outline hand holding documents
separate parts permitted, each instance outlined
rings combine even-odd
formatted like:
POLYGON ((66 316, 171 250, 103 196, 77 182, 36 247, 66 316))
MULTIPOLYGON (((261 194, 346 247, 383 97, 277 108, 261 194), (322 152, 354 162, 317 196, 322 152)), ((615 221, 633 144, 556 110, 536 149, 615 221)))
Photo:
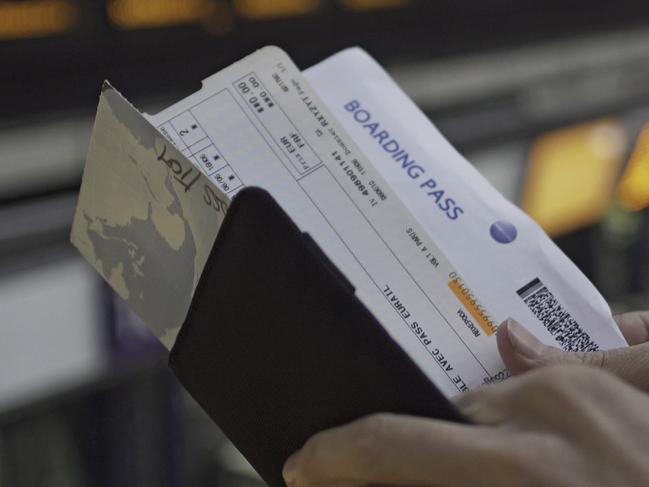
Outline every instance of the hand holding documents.
MULTIPOLYGON (((510 376, 498 354, 494 334, 499 323, 510 316, 531 326, 531 332, 544 342, 572 351, 591 351, 625 345, 606 303, 589 281, 530 218, 500 195, 443 137, 373 59, 360 49, 348 49, 301 73, 286 54, 276 47, 266 47, 204 80, 202 89, 156 115, 142 115, 107 83, 102 92, 72 232, 72 242, 141 317, 169 349, 174 345, 224 218, 234 198, 246 186, 266 189, 300 231, 308 234, 355 290, 355 294, 383 330, 434 386, 448 397, 510 376)), ((219 311, 214 309, 212 327, 219 328, 219 311)), ((254 306, 258 295, 238 298, 254 306)), ((226 291, 230 283, 224 279, 217 286, 226 291)))

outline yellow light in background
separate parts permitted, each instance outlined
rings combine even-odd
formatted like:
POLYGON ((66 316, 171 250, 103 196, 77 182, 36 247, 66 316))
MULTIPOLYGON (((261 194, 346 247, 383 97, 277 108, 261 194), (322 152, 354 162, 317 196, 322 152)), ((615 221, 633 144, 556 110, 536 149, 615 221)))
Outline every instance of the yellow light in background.
POLYGON ((557 236, 599 221, 605 214, 609 207, 619 169, 622 163, 628 141, 623 125, 619 121, 607 119, 552 132, 538 138, 532 148, 530 155, 530 164, 523 195, 522 208, 543 227, 550 236, 557 236))
POLYGON ((620 201, 625 208, 632 211, 637 211, 649 207, 649 123, 643 129, 640 134, 630 160, 621 179, 618 191, 620 201))
POLYGON ((200 23, 209 11, 209 0, 113 0, 108 5, 108 17, 115 26, 122 29, 139 29, 164 27, 196 23, 200 23))
POLYGON ((0 40, 45 37, 69 32, 75 26, 78 16, 77 6, 69 0, 28 0, 19 2, 12 2, 0 1, 0 40))
POLYGON ((322 0, 233 0, 233 7, 237 14, 248 20, 262 20, 285 17, 304 15, 312 13, 322 6, 322 0))
POLYGON ((396 8, 404 7, 411 4, 413 0, 340 0, 340 4, 347 9, 354 11, 363 11, 396 8))

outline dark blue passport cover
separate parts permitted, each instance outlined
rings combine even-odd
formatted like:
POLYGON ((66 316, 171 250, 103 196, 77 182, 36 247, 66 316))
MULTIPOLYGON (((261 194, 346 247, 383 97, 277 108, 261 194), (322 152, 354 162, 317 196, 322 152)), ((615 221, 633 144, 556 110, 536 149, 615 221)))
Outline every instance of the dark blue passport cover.
POLYGON ((284 486, 281 472, 284 461, 313 434, 375 412, 391 412, 465 422, 461 416, 356 297, 352 286, 309 236, 301 232, 268 193, 256 188, 246 188, 235 197, 219 232, 194 295, 189 311, 170 356, 170 366, 186 389, 212 418, 268 484, 273 487, 284 486))

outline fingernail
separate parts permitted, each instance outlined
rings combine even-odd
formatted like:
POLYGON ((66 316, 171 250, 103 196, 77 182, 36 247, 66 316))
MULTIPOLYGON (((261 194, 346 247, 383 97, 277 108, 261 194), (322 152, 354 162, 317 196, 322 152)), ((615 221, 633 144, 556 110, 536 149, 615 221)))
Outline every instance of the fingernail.
POLYGON ((298 450, 289 457, 285 463, 282 472, 283 477, 287 485, 294 485, 296 480, 297 468, 298 458, 300 451, 298 450))
POLYGON ((515 350, 522 355, 531 359, 535 359, 540 356, 544 345, 522 325, 511 317, 506 320, 509 340, 515 350))

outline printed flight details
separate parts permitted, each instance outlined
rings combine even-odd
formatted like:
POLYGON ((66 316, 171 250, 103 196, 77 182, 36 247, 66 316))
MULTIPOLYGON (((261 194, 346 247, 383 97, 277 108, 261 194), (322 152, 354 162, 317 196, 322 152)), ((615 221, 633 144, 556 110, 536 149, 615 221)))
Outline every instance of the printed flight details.
MULTIPOLYGON (((179 150, 196 163, 219 188, 231 197, 244 185, 259 186, 269 191, 301 229, 309 233, 356 288, 357 295, 395 339, 442 390, 451 395, 481 384, 502 372, 504 367, 496 355, 486 353, 476 354, 467 341, 476 335, 465 323, 476 319, 457 315, 461 304, 447 281, 458 274, 425 231, 409 213, 384 179, 356 146, 286 55, 277 48, 266 48, 205 80, 202 90, 149 119, 179 150), (201 148, 210 145, 219 159, 208 166, 201 148), (222 166, 236 176, 236 185, 221 176, 222 166)), ((495 324, 485 313, 485 319, 472 325, 485 336, 492 336, 495 324)), ((479 306, 475 297, 471 310, 479 306)))

